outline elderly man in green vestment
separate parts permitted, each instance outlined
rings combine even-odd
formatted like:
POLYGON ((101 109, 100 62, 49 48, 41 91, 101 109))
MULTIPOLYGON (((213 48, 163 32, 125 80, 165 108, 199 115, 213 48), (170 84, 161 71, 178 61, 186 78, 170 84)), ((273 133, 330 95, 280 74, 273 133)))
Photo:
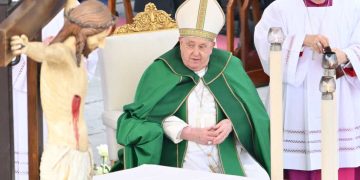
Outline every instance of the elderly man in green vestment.
POLYGON ((125 147, 119 151, 119 164, 125 169, 134 167, 144 164, 157 164, 175 167, 250 177, 261 179, 269 179, 270 163, 269 118, 254 86, 242 67, 241 61, 230 53, 214 48, 214 41, 225 21, 224 14, 216 0, 187 0, 179 8, 176 14, 176 19, 180 32, 179 45, 161 56, 152 63, 143 74, 137 89, 134 102, 124 107, 124 112, 118 120, 117 135, 117 142, 125 147))

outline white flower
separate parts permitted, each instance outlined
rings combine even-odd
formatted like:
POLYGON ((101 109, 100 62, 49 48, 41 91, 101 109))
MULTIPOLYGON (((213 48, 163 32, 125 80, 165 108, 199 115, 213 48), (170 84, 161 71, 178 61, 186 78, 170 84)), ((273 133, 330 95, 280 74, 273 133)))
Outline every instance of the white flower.
POLYGON ((102 144, 96 147, 98 151, 98 153, 101 157, 106 158, 108 157, 108 146, 106 144, 102 144))
POLYGON ((111 166, 107 165, 108 157, 109 156, 108 153, 108 146, 106 144, 102 144, 96 147, 101 158, 101 162, 99 167, 98 165, 95 169, 96 174, 104 174, 109 172, 110 171, 110 167, 111 166))
POLYGON ((102 165, 104 164, 101 165, 96 167, 95 171, 96 175, 99 175, 109 173, 110 169, 111 168, 107 165, 106 164, 102 165))

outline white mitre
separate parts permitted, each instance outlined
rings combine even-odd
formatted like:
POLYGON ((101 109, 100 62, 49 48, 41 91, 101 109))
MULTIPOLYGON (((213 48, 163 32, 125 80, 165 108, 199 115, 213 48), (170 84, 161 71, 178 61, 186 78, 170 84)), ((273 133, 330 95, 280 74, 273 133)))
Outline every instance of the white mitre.
POLYGON ((225 23, 225 15, 221 7, 216 0, 187 0, 181 4, 176 13, 176 21, 180 32, 180 36, 192 36, 205 38, 214 41, 216 37, 224 25, 225 23))

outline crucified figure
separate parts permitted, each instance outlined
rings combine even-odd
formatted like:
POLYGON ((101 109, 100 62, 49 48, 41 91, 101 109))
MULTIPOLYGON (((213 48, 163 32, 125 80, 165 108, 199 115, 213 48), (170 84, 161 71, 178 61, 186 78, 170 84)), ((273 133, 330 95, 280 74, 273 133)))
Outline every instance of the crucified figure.
POLYGON ((15 55, 25 54, 34 60, 41 63, 40 88, 41 100, 42 106, 48 127, 48 140, 41 158, 40 173, 41 179, 91 179, 92 175, 92 155, 88 140, 87 128, 84 119, 84 99, 86 95, 88 83, 86 70, 83 59, 93 50, 103 45, 105 37, 109 35, 115 23, 112 15, 108 9, 102 3, 95 0, 88 0, 75 7, 77 0, 68 0, 65 7, 65 22, 63 27, 50 45, 46 45, 41 42, 29 42, 26 35, 17 36, 13 36, 10 43, 12 52, 15 55))

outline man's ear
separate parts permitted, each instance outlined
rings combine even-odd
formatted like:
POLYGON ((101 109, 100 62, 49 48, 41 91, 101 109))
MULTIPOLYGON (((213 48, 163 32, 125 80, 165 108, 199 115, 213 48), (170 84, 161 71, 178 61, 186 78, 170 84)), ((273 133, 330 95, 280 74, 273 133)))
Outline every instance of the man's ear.
POLYGON ((180 36, 178 42, 179 40, 180 45, 182 42, 183 37, 180 36))

